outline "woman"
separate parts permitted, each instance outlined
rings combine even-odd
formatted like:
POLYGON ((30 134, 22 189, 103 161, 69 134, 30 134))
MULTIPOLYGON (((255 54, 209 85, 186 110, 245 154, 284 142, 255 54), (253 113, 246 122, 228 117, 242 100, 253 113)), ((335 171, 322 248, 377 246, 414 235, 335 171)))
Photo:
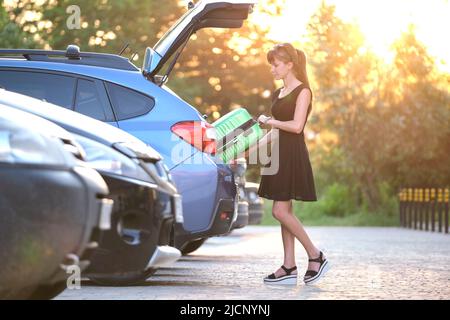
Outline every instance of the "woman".
POLYGON ((308 269, 303 279, 306 284, 316 283, 325 273, 328 269, 329 265, 323 253, 313 244, 298 218, 293 214, 292 200, 311 201, 317 201, 312 170, 307 149, 305 143, 303 130, 312 108, 312 93, 310 88, 306 71, 306 58, 303 52, 294 48, 291 44, 279 44, 267 53, 267 60, 271 65, 271 71, 276 80, 283 80, 284 86, 273 93, 271 112, 273 117, 262 115, 258 118, 259 122, 272 127, 271 131, 259 141, 259 148, 271 142, 273 150, 278 149, 278 154, 272 152, 270 166, 274 168, 274 161, 278 161, 278 172, 267 174, 263 171, 258 194, 262 197, 273 200, 272 214, 281 224, 281 228, 284 251, 284 263, 278 270, 263 279, 265 283, 294 284, 297 280, 297 269, 295 259, 295 237, 299 240, 307 252, 309 259, 308 269))

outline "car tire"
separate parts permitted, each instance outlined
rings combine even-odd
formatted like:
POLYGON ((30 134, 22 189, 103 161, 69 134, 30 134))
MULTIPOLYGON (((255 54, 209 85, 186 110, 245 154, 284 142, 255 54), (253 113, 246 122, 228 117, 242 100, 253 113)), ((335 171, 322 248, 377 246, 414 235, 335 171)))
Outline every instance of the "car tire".
POLYGON ((195 251, 200 248, 207 239, 208 238, 202 238, 200 239, 191 241, 187 243, 181 251, 182 255, 187 255, 195 251))
POLYGON ((120 275, 109 275, 92 277, 88 278, 93 282, 98 285, 105 286, 129 286, 141 284, 146 281, 149 277, 155 273, 157 269, 150 268, 150 269, 140 272, 128 273, 120 275))

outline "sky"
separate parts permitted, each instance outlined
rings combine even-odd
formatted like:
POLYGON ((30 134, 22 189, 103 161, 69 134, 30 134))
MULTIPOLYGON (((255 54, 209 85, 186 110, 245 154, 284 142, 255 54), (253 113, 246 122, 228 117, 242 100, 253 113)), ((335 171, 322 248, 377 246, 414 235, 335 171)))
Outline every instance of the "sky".
MULTIPOLYGON (((401 33, 407 30, 409 24, 414 24, 417 38, 426 45, 430 54, 435 58, 439 69, 450 72, 450 7, 449 0, 324 0, 328 4, 336 5, 336 15, 346 22, 350 22, 358 24, 366 38, 367 44, 376 54, 382 57, 388 62, 393 57, 390 47, 393 41, 400 37, 401 33)), ((288 0, 281 15, 270 19, 261 19, 262 23, 269 24, 271 30, 268 36, 277 41, 290 42, 301 40, 305 36, 307 22, 320 5, 322 0, 288 0)), ((255 9, 256 17, 258 20, 258 13, 255 9)))

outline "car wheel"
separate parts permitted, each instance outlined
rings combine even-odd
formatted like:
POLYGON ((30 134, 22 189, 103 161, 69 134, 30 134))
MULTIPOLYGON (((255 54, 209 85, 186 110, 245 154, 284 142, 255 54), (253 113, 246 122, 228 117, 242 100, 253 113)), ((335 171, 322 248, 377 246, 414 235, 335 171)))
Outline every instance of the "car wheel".
POLYGON ((96 284, 104 286, 128 286, 140 284, 146 281, 149 277, 155 273, 157 269, 151 269, 153 268, 140 272, 129 273, 118 275, 106 275, 102 276, 90 277, 90 280, 96 284))
POLYGON ((203 243, 208 239, 206 238, 201 238, 201 239, 190 241, 181 251, 183 255, 187 255, 195 251, 203 245, 203 243))

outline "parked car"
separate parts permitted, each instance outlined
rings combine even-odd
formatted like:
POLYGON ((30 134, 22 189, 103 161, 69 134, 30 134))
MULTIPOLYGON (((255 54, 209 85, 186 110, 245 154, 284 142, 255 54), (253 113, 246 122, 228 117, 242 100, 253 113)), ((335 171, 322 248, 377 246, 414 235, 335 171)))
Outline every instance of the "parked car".
POLYGON ((136 138, 118 129, 83 115, 36 99, 12 92, 4 91, 0 96, 0 103, 40 116, 62 127, 71 133, 86 152, 85 160, 100 173, 108 185, 111 197, 114 201, 111 230, 105 233, 99 241, 99 245, 90 258, 91 263, 83 275, 98 283, 109 285, 127 285, 142 281, 152 274, 158 267, 170 265, 181 256, 180 251, 169 245, 174 231, 182 222, 182 215, 180 198, 165 169, 160 156, 157 152, 136 138))
MULTIPOLYGON (((0 276, 0 299, 48 299, 57 295, 66 288, 69 267, 79 267, 80 272, 87 267, 90 254, 96 246, 102 233, 110 229, 112 201, 108 196, 109 191, 107 185, 98 173, 81 161, 83 151, 67 131, 46 120, 12 108, 0 103, 0 259, 1 263, 0 276)), ((0 96, 4 97, 5 91, 0 89, 0 96)))
POLYGON ((173 65, 192 34, 200 29, 209 27, 224 28, 238 28, 243 24, 256 0, 201 0, 190 8, 159 41, 154 48, 147 48, 144 65, 142 71, 125 58, 116 55, 79 52, 75 46, 71 46, 65 51, 19 50, 0 50, 0 55, 7 56, 0 59, 0 85, 7 89, 45 100, 108 123, 126 131, 152 146, 163 156, 183 200, 184 227, 175 237, 175 246, 183 250, 188 244, 211 236, 227 234, 237 218, 236 186, 229 166, 216 163, 215 151, 216 145, 214 129, 194 107, 185 102, 165 85, 173 65), (89 97, 85 102, 83 96, 89 97))
POLYGON ((235 179, 237 182, 239 189, 239 204, 245 203, 245 208, 239 209, 238 217, 245 216, 237 219, 235 228, 241 228, 249 224, 252 225, 256 225, 261 223, 264 215, 264 203, 262 198, 260 198, 258 194, 259 184, 247 181, 246 179, 247 163, 245 158, 240 158, 233 161, 231 165, 232 169, 235 174, 235 179))
POLYGON ((239 158, 234 161, 231 165, 232 170, 234 173, 236 183, 238 187, 239 197, 238 216, 235 222, 232 227, 232 230, 242 228, 249 224, 249 204, 246 197, 245 190, 245 185, 246 181, 245 176, 247 168, 247 163, 245 158, 239 158))
POLYGON ((262 198, 258 194, 259 184, 251 182, 245 182, 245 197, 249 204, 249 225, 257 225, 261 223, 264 215, 264 202, 262 198))

